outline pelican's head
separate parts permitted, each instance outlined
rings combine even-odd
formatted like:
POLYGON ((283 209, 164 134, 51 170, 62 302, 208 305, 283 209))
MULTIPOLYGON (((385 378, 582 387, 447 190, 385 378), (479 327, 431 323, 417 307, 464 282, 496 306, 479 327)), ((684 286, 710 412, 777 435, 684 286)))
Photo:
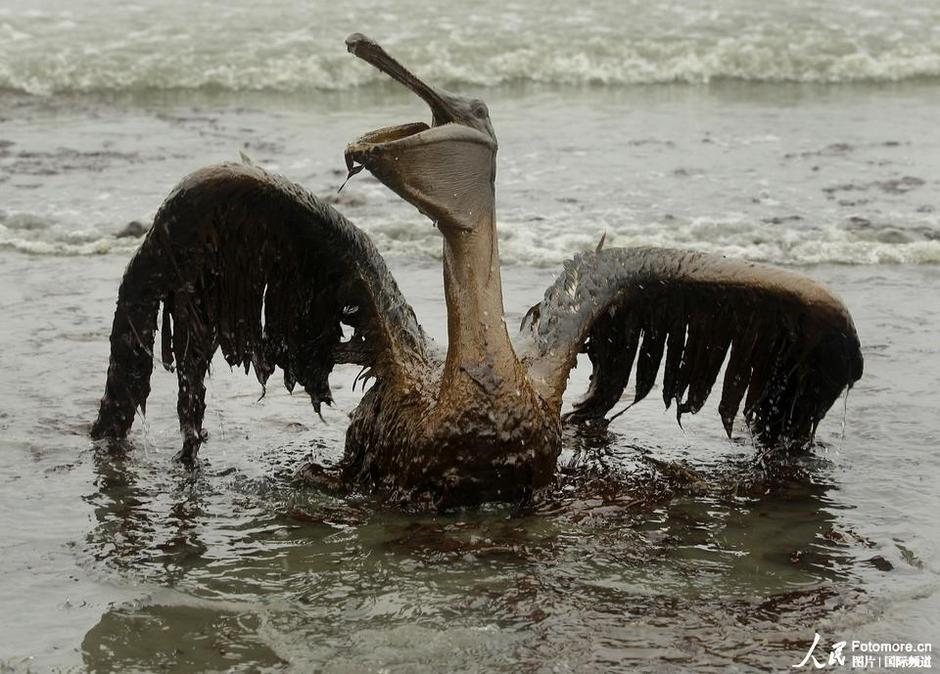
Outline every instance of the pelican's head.
POLYGON ((366 134, 346 148, 346 162, 351 174, 361 167, 368 169, 373 175, 437 224, 445 235, 450 231, 473 230, 492 213, 495 196, 495 159, 497 143, 486 106, 482 101, 457 96, 432 87, 419 79, 394 59, 379 44, 356 32, 345 40, 348 50, 404 85, 426 102, 432 112, 432 126, 420 122, 382 128, 366 134))

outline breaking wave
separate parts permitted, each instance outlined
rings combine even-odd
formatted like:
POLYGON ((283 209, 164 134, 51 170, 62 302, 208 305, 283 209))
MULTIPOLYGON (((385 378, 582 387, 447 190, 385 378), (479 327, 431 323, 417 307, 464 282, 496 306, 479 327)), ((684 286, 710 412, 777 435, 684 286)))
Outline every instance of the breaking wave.
MULTIPOLYGON (((861 51, 845 54, 801 54, 777 51, 768 46, 750 45, 672 48, 657 59, 645 52, 663 50, 643 49, 635 45, 610 54, 573 51, 553 54, 529 47, 475 63, 416 63, 415 69, 438 81, 454 86, 490 86, 519 83, 616 86, 633 84, 676 83, 704 84, 712 81, 735 80, 762 82, 893 82, 911 79, 940 77, 940 50, 923 46, 875 55, 861 51)), ((183 58, 174 54, 146 62, 128 61, 118 54, 82 59, 53 59, 27 63, 0 63, 0 87, 37 95, 72 93, 189 89, 193 90, 302 92, 320 90, 343 90, 385 82, 380 76, 331 57, 308 57, 285 54, 257 63, 248 58, 243 62, 217 63, 208 54, 202 58, 183 58)))
MULTIPOLYGON (((702 217, 689 220, 652 223, 644 226, 611 224, 610 218, 599 218, 596 227, 573 230, 564 223, 541 220, 535 225, 524 218, 506 217, 499 222, 500 253, 503 263, 546 268, 556 267, 579 251, 593 249, 605 231, 607 246, 652 246, 684 248, 771 263, 799 265, 828 264, 874 265, 881 264, 940 264, 940 237, 924 236, 916 232, 900 233, 896 228, 882 227, 861 233, 836 225, 818 228, 790 228, 755 222, 734 215, 720 218, 702 217)), ((0 250, 11 250, 34 255, 74 256, 112 254, 129 255, 141 241, 138 237, 118 235, 124 227, 82 228, 47 221, 25 214, 0 216, 0 250)), ((360 225, 373 239, 383 255, 433 260, 441 258, 441 235, 429 224, 411 218, 405 221, 360 219, 360 225)))
POLYGON ((381 13, 367 0, 336 4, 285 2, 272 7, 246 1, 184 5, 165 0, 146 7, 107 0, 93 0, 80 12, 61 2, 61 10, 0 9, 0 87, 35 94, 178 89, 302 91, 343 90, 375 84, 386 79, 344 53, 343 36, 359 29, 383 41, 417 71, 436 81, 454 85, 487 86, 516 83, 616 86, 643 83, 703 83, 726 79, 766 82, 881 82, 940 77, 940 4, 918 0, 899 5, 882 0, 865 0, 843 7, 843 3, 765 3, 754 0, 731 0, 711 9, 684 2, 646 3, 603 1, 557 13, 544 2, 521 4, 482 0, 471 7, 430 10, 426 5, 403 0, 381 13))

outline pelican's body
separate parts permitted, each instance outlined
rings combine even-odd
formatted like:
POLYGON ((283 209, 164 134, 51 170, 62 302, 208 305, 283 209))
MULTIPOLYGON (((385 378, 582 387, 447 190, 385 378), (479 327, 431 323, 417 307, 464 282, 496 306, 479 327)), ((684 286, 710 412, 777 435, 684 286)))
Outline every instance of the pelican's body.
POLYGON ((728 355, 720 411, 728 432, 742 400, 749 425, 759 442, 805 448, 832 401, 861 375, 862 362, 854 326, 843 304, 818 284, 789 272, 700 254, 658 249, 607 249, 578 255, 526 318, 526 350, 516 354, 504 321, 495 215, 496 138, 483 102, 448 95, 424 84, 368 39, 356 34, 347 41, 350 50, 414 90, 431 106, 435 125, 413 124, 377 130, 349 146, 346 155, 351 175, 364 167, 435 222, 442 234, 448 344, 443 356, 429 343, 370 239, 335 211, 293 183, 245 163, 210 167, 188 176, 167 199, 122 282, 111 340, 112 350, 107 387, 93 432, 96 437, 123 437, 148 396, 158 307, 163 303, 162 354, 167 368, 176 361, 184 461, 192 462, 203 439, 204 375, 217 347, 230 363, 253 367, 262 384, 280 366, 288 388, 302 384, 316 408, 331 401, 327 377, 335 363, 359 363, 375 382, 352 414, 342 464, 330 471, 310 465, 301 472, 315 483, 370 488, 402 500, 429 500, 445 505, 519 499, 552 481, 561 444, 561 398, 578 352, 587 352, 594 366, 590 392, 567 418, 576 421, 599 422, 620 398, 636 361, 636 401, 647 396, 664 361, 663 399, 681 414, 699 410, 728 355), (344 341, 342 325, 354 329, 344 341))
MULTIPOLYGON (((346 438, 346 456, 342 465, 341 484, 377 489, 398 501, 431 501, 441 506, 477 503, 486 500, 517 501, 552 481, 561 444, 560 416, 535 394, 530 384, 522 377, 500 381, 493 378, 479 387, 445 387, 441 368, 417 373, 418 377, 393 384, 379 382, 368 391, 352 415, 346 438)), ((319 475, 315 466, 307 466, 303 473, 316 482, 319 475)))

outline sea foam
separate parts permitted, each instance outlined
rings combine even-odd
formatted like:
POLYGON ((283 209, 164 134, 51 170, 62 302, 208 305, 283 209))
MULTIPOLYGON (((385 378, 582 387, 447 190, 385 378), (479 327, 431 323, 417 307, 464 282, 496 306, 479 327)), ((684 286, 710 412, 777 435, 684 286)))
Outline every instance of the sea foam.
MULTIPOLYGON (((499 221, 500 253, 503 264, 548 268, 557 266, 578 252, 593 249, 606 231, 606 247, 653 246, 688 249, 770 263, 800 265, 833 263, 859 265, 896 264, 940 264, 940 240, 909 235, 900 237, 881 235, 877 231, 858 234, 836 224, 819 228, 776 227, 735 214, 721 217, 701 217, 687 221, 653 222, 643 225, 627 222, 620 226, 602 220, 594 227, 571 228, 570 223, 541 220, 536 228, 529 221, 504 218, 499 221)), ((36 255, 71 256, 114 254, 129 255, 140 242, 137 238, 115 236, 121 227, 85 228, 48 223, 42 226, 22 227, 0 220, 0 248, 36 255)), ((359 222, 385 256, 432 260, 441 259, 441 234, 429 224, 413 220, 367 220, 359 222)), ((20 222, 35 222, 39 219, 17 213, 14 218, 20 222)))
POLYGON ((525 82, 576 85, 617 86, 641 83, 685 82, 698 84, 718 80, 813 82, 893 81, 940 76, 940 5, 930 0, 913 0, 900 5, 882 0, 863 0, 848 8, 839 3, 797 2, 769 4, 758 0, 733 0, 708 11, 685 2, 627 3, 609 0, 558 13, 546 1, 521 4, 482 0, 469 7, 430 8, 408 0, 380 13, 366 0, 353 0, 340 6, 293 2, 267 7, 246 0, 181 7, 171 0, 162 0, 144 7, 105 0, 91 0, 79 13, 64 3, 59 11, 5 10, 0 16, 0 87, 36 94, 177 89, 303 91, 342 90, 371 85, 387 79, 344 54, 343 36, 360 29, 382 41, 420 74, 453 86, 489 86, 525 82))

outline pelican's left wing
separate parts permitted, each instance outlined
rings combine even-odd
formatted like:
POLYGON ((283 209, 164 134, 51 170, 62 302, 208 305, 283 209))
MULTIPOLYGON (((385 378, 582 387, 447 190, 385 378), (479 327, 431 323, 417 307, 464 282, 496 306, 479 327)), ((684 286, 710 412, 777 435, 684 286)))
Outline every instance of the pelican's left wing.
POLYGON ((728 435, 743 398, 745 420, 761 444, 805 445, 812 439, 817 425, 841 392, 861 378, 863 363, 855 327, 845 305, 826 288, 798 274, 771 267, 694 252, 650 248, 612 249, 577 255, 522 322, 533 340, 525 357, 533 383, 547 400, 560 407, 562 394, 578 353, 587 353, 593 367, 590 389, 567 419, 577 421, 601 420, 620 399, 636 360, 636 391, 631 402, 637 402, 650 393, 664 359, 663 398, 667 407, 675 400, 677 416, 701 409, 727 357, 719 412, 728 435))

